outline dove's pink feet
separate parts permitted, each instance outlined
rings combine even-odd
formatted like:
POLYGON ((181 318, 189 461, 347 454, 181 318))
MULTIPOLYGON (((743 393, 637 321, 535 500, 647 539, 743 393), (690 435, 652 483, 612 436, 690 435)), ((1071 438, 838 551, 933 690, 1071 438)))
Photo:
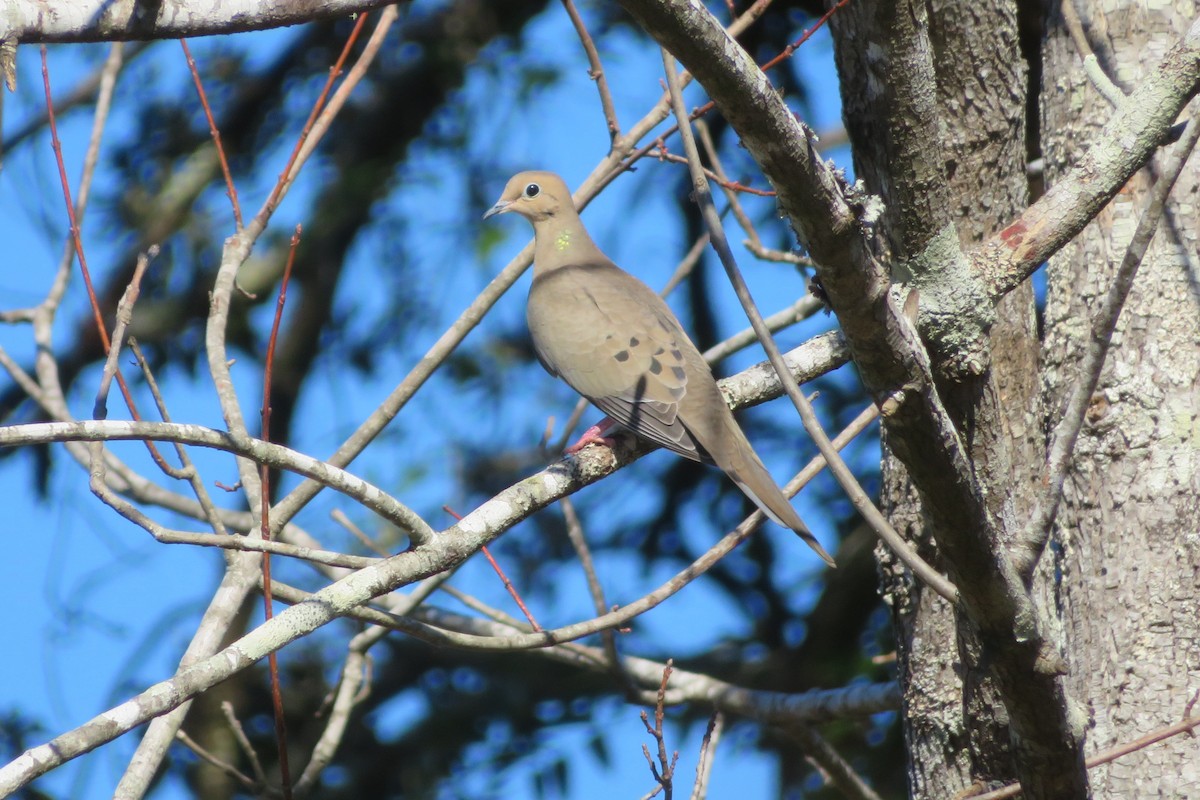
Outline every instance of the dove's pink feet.
POLYGON ((603 435, 616 425, 615 421, 607 417, 599 423, 588 428, 576 442, 565 448, 564 453, 569 454, 575 454, 590 444, 597 443, 612 447, 615 443, 614 439, 603 435))

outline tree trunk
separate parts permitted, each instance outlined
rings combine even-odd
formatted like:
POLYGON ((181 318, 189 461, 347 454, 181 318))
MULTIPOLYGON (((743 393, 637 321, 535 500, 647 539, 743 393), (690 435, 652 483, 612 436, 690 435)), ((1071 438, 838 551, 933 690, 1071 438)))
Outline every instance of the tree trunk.
MULTIPOLYGON (((1196 612, 1200 577, 1200 425, 1198 421, 1200 268, 1194 238, 1195 170, 1180 179, 1167 217, 1143 265, 1123 315, 1072 464, 1051 547, 1034 576, 1033 591, 1064 649, 1068 672, 1063 713, 1089 720, 1087 752, 1093 753, 1177 721, 1200 684, 1200 616, 1196 612)), ((969 5, 937 3, 908 7, 917 40, 926 40, 936 88, 937 148, 904 148, 908 127, 921 125, 911 85, 920 85, 895 38, 899 21, 880 4, 856 3, 833 18, 848 129, 854 144, 856 173, 889 204, 884 222, 895 263, 902 265, 925 245, 918 232, 950 223, 965 248, 1001 226, 1028 203, 1022 142, 1027 79, 1017 40, 1017 6, 1006 2, 969 5), (935 163, 948 187, 948 201, 918 209, 897 183, 921 179, 923 158, 935 163)), ((1079 357, 1154 180, 1144 169, 1073 245, 1050 261, 1044 354, 1039 346, 1029 285, 1005 296, 986 340, 991 369, 978 375, 941 380, 939 391, 957 421, 1003 536, 1014 536, 1027 521, 1042 488, 1047 440, 1078 372, 1079 357)), ((950 606, 913 582, 894 560, 882 552, 883 589, 892 607, 905 700, 903 717, 912 797, 948 797, 972 785, 994 785, 1014 779, 1007 714, 987 670, 986 650, 950 606)), ((1066 170, 1113 111, 1085 76, 1078 47, 1058 14, 1050 20, 1044 48, 1043 137, 1048 182, 1066 170)), ((1113 15, 1087 9, 1082 26, 1104 69, 1128 90, 1190 24, 1191 3, 1150 13, 1127 7, 1113 15)), ((1200 789, 1200 763, 1191 740, 1180 738, 1122 759, 1090 776, 1097 797, 1181 797, 1200 789)), ((937 558, 919 500, 898 460, 885 458, 884 500, 891 520, 931 559, 937 558)), ((1068 791, 1078 797, 1088 785, 1078 780, 1068 791)))
MULTIPOLYGON (((1174 187, 1172 198, 1125 305, 1075 450, 1051 546, 1040 565, 1038 580, 1048 606, 1058 608, 1071 663, 1070 684, 1088 716, 1088 753, 1096 752, 1179 720, 1200 684, 1200 296, 1200 264, 1196 240, 1197 170, 1195 156, 1174 187)), ((1079 356, 1088 339, 1088 325, 1111 285, 1158 171, 1153 167, 1142 170, 1072 244, 1050 260, 1045 318, 1046 362, 1043 375, 1051 425, 1075 378, 1079 356)), ((1112 5, 1076 0, 1083 34, 1105 73, 1127 92, 1189 26, 1196 12, 1194 2, 1159 3, 1151 13, 1140 3, 1112 5)), ((1114 111, 1085 75, 1079 47, 1069 34, 1066 16, 1056 13, 1050 18, 1044 48, 1044 143, 1049 183, 1067 167, 1078 142, 1093 136, 1114 111)), ((1177 737, 1094 770, 1091 777, 1096 797, 1200 797, 1200 761, 1193 738, 1177 737)))
MULTIPOLYGON (((948 199, 947 216, 964 248, 983 240, 1030 202, 1025 167, 1025 100, 1028 90, 1027 67, 1019 51, 1016 3, 960 4, 937 2, 928 5, 927 32, 936 90, 939 155, 948 199)), ((910 792, 913 797, 948 798, 972 785, 1001 784, 1014 779, 1007 714, 990 677, 978 639, 951 606, 913 581, 890 554, 880 547, 884 594, 891 604, 905 704, 903 718, 909 761, 910 792)), ((989 339, 990 370, 979 376, 941 382, 938 389, 964 435, 992 513, 1009 536, 1030 516, 1045 451, 1038 371, 1040 353, 1031 285, 1026 284, 1000 301, 989 339)), ((886 36, 894 23, 871 4, 855 4, 834 18, 847 127, 855 146, 855 172, 889 203, 888 222, 897 261, 910 255, 897 228, 920 226, 921 220, 903 220, 903 210, 891 201, 893 179, 908 171, 888 143, 893 127, 910 123, 902 113, 891 113, 869 84, 896 79, 895 70, 908 69, 863 45, 886 36)), ((897 458, 884 457, 884 504, 894 526, 914 540, 927 557, 937 560, 919 500, 897 458)))

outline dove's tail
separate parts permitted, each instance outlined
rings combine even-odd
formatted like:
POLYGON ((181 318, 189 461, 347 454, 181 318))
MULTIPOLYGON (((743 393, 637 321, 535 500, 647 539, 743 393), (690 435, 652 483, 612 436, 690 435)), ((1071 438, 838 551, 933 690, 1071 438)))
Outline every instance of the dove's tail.
POLYGON ((834 560, 818 541, 801 519, 787 498, 778 487, 764 467, 758 463, 759 471, 752 467, 744 472, 755 473, 753 483, 744 479, 742 472, 730 471, 730 475, 741 490, 769 518, 776 523, 793 531, 799 536, 831 567, 836 567, 834 560))

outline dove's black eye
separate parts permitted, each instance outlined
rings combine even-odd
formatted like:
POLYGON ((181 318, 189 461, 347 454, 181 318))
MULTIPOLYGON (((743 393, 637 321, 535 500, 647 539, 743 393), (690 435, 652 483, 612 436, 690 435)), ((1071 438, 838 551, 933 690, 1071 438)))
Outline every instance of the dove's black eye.
POLYGON ((530 198, 536 197, 540 192, 540 186, 535 183, 530 183, 525 187, 524 194, 525 197, 530 198))

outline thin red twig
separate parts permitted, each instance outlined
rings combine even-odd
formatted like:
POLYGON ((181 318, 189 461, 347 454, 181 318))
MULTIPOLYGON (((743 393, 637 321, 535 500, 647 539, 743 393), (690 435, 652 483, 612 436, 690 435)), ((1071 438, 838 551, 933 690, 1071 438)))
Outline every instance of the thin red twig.
MULTIPOLYGON (((40 49, 43 79, 47 106, 48 121, 52 139, 52 146, 56 159, 70 226, 69 231, 79 263, 97 330, 106 355, 110 349, 111 343, 88 268, 76 219, 75 209, 65 168, 52 102, 47 60, 47 48, 43 44, 40 49)), ((121 387, 125 389, 119 370, 116 375, 121 387)))
POLYGON ((215 145, 227 188, 227 193, 232 205, 237 231, 242 230, 243 224, 241 212, 236 190, 223 146, 220 134, 206 96, 198 70, 187 43, 186 39, 179 39, 181 45, 209 126, 211 135, 215 145))
MULTIPOLYGON (((53 105, 49 78, 46 45, 41 45, 40 52, 44 89, 47 107, 47 118, 51 134, 52 147, 54 151, 69 222, 71 240, 78 260, 98 335, 106 357, 111 349, 111 342, 87 264, 62 152, 53 105)), ((141 419, 131 392, 117 364, 114 374, 130 414, 135 421, 141 419)), ((146 439, 145 444, 156 465, 165 470, 170 468, 154 443, 146 439)))
POLYGON ((1192 712, 1198 701, 1200 701, 1200 689, 1197 689, 1185 706, 1183 717, 1184 721, 1188 719, 1192 716, 1192 712))
MULTIPOLYGON (((1190 717, 1190 702, 1186 717, 1179 722, 1160 728, 1132 741, 1110 747, 1086 759, 1085 768, 1090 769, 1111 762, 1123 756, 1146 748, 1154 744, 1183 733, 1190 733, 1200 725, 1200 717, 1190 717)), ((1002 800, 1019 796, 1022 788, 1019 783, 1013 783, 999 789, 980 794, 964 796, 963 800, 1002 800)))
MULTIPOLYGON (((535 632, 543 632, 542 628, 530 612, 517 590, 498 563, 485 545, 481 549, 486 559, 500 578, 505 588, 526 618, 535 632)), ((463 520, 461 516, 447 505, 443 505, 443 510, 459 521, 463 520)))
MULTIPOLYGON (((802 45, 809 39, 839 10, 849 4, 850 0, 840 0, 821 17, 812 28, 805 30, 797 40, 786 47, 782 52, 759 67, 764 72, 790 57, 802 45)), ((632 169, 634 164, 659 147, 659 143, 680 130, 677 124, 669 128, 655 140, 636 150, 617 166, 606 180, 611 180, 621 173, 632 169)), ((690 113, 689 119, 693 121, 703 116, 715 107, 715 103, 711 100, 690 113)))
POLYGON ((308 137, 317 118, 324 106, 336 80, 341 74, 345 63, 366 22, 368 14, 359 14, 358 19, 333 67, 330 68, 329 75, 294 146, 293 150, 278 179, 263 209, 269 214, 273 211, 283 191, 288 176, 308 137))
POLYGON ((839 10, 849 4, 850 0, 840 0, 824 14, 820 17, 812 28, 805 30, 797 40, 789 45, 778 55, 760 67, 765 72, 789 57, 813 35, 839 10))
MULTIPOLYGON (((705 175, 711 182, 731 191, 765 197, 774 197, 778 194, 772 190, 763 190, 748 186, 737 181, 731 181, 721 177, 711 169, 704 168, 705 175)), ((655 142, 657 150, 654 155, 661 161, 687 165, 687 158, 670 152, 661 136, 655 142)))
MULTIPOLYGON (((276 344, 286 300, 287 291, 302 230, 301 226, 297 224, 291 240, 288 257, 282 279, 265 360, 261 414, 261 438, 270 443, 271 389, 276 344)), ((269 671, 280 769, 282 794, 285 800, 291 800, 291 780, 287 752, 287 734, 278 671, 277 654, 273 650, 268 656, 269 671)), ((265 463, 260 466, 261 486, 261 534, 264 541, 270 541, 270 469, 265 463)), ((271 558, 269 552, 263 552, 262 571, 265 620, 273 617, 273 604, 271 580, 271 558)))

